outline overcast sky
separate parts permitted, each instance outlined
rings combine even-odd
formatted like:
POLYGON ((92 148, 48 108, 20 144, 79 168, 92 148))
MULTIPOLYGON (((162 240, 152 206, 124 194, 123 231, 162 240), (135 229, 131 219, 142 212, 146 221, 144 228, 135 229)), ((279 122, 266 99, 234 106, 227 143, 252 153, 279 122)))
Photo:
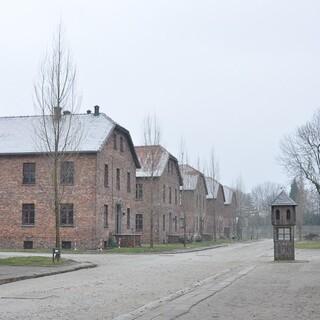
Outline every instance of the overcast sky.
POLYGON ((0 89, 1 94, 0 116, 25 115, 34 114, 33 99, 33 84, 38 74, 40 62, 49 46, 60 19, 63 21, 67 42, 77 66, 80 92, 83 97, 81 111, 83 112, 97 104, 101 106, 101 110, 131 131, 135 144, 142 144, 142 123, 145 115, 156 113, 162 128, 162 144, 172 153, 178 156, 179 142, 182 136, 186 142, 191 164, 196 165, 198 156, 204 164, 213 146, 220 162, 220 182, 232 185, 241 174, 248 192, 255 185, 269 180, 287 185, 289 180, 277 161, 279 153, 279 142, 284 135, 293 131, 295 127, 307 121, 320 104, 320 1, 222 0, 174 0, 52 1, 26 1, 0 0, 0 89))

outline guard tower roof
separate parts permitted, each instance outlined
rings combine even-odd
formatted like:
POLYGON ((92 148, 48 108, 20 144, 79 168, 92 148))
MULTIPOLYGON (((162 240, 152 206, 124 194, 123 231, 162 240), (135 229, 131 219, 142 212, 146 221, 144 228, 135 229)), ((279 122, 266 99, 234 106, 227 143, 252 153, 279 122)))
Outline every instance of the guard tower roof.
POLYGON ((297 206, 297 203, 288 196, 285 191, 282 191, 276 198, 272 204, 272 206, 297 206))

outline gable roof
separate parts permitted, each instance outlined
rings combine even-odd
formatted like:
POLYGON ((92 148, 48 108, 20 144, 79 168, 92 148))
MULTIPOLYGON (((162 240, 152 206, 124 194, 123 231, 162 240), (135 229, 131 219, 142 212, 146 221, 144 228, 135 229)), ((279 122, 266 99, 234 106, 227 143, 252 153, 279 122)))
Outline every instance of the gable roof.
POLYGON ((233 196, 234 196, 234 192, 230 187, 223 185, 223 189, 225 200, 225 205, 229 205, 232 204, 233 196))
POLYGON ((276 198, 272 204, 272 206, 297 206, 297 203, 288 196, 285 191, 281 191, 281 192, 276 198))
MULTIPOLYGON (((41 130, 43 130, 43 122, 46 121, 48 127, 52 120, 51 116, 21 116, 19 117, 0 117, 0 155, 14 155, 37 154, 47 153, 48 149, 41 140, 41 130)), ((134 149, 132 140, 129 131, 119 125, 110 118, 105 113, 99 113, 99 115, 92 114, 83 114, 61 115, 63 121, 68 121, 72 118, 71 130, 75 132, 81 131, 81 137, 77 143, 76 148, 71 144, 66 147, 65 152, 94 153, 99 152, 113 131, 117 129, 127 136, 130 149, 132 153, 136 166, 141 167, 134 149)))
POLYGON ((192 191, 196 190, 196 189, 199 179, 203 179, 204 184, 205 188, 206 194, 208 194, 207 183, 206 185, 206 180, 203 174, 199 171, 187 164, 179 165, 183 180, 183 185, 184 191, 192 191))
POLYGON ((213 179, 210 177, 206 177, 206 183, 208 191, 207 199, 217 199, 219 188, 221 185, 217 180, 213 179))
POLYGON ((178 174, 179 180, 179 184, 182 185, 182 178, 180 170, 177 159, 164 148, 160 145, 153 145, 149 146, 135 146, 135 150, 141 165, 140 169, 136 171, 136 176, 139 178, 149 178, 153 175, 154 177, 158 177, 162 176, 167 166, 169 160, 172 160, 175 164, 178 174), (154 168, 151 167, 154 166, 154 168))

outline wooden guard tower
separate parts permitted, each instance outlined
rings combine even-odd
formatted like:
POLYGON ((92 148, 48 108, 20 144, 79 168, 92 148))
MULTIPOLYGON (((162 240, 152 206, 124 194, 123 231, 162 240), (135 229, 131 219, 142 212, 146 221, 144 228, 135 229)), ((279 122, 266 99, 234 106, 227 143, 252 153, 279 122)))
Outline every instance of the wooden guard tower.
POLYGON ((271 217, 273 228, 274 250, 274 260, 295 260, 294 235, 294 230, 296 222, 296 208, 297 204, 283 191, 282 191, 275 200, 272 204, 272 212, 271 217))

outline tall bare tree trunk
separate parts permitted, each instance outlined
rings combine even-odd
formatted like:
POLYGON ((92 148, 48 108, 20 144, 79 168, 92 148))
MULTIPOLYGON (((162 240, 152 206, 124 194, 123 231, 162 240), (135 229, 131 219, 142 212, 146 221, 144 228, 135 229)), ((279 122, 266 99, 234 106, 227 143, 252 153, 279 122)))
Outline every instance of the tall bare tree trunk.
POLYGON ((55 220, 56 238, 55 247, 60 250, 61 249, 60 232, 60 214, 59 201, 58 178, 58 159, 56 158, 55 157, 54 162, 53 176, 54 190, 54 206, 55 220))

